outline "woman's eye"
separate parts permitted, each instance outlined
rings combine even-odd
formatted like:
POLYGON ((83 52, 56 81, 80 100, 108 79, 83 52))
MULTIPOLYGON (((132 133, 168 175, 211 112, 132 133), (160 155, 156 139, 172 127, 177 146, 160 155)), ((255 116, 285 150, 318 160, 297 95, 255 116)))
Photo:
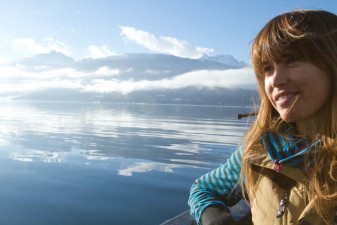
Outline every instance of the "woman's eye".
POLYGON ((286 65, 292 64, 298 61, 295 57, 289 57, 284 60, 284 61, 286 65))
POLYGON ((268 75, 269 74, 273 73, 274 68, 272 67, 274 66, 267 65, 263 67, 263 70, 264 74, 268 75))

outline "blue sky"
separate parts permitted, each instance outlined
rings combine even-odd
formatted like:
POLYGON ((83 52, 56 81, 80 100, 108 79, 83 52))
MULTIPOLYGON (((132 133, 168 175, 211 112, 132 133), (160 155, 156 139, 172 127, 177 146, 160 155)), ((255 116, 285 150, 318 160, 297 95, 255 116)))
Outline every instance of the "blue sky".
POLYGON ((337 3, 332 0, 196 0, 74 0, 59 0, 55 1, 45 0, 1 0, 0 5, 0 62, 6 62, 54 50, 62 52, 76 59, 91 57, 95 58, 131 52, 140 52, 163 53, 192 58, 197 58, 204 54, 214 55, 223 54, 230 54, 239 59, 249 63, 249 54, 251 42, 262 26, 271 18, 286 11, 303 8, 322 9, 337 13, 337 3))

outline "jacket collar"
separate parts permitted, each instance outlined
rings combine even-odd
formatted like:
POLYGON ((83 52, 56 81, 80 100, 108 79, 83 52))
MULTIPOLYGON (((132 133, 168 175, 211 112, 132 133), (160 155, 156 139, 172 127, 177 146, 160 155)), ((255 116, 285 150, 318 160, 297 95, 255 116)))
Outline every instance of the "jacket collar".
POLYGON ((287 176, 292 179, 306 186, 308 181, 307 178, 301 169, 295 167, 291 167, 285 164, 283 164, 279 166, 279 170, 277 171, 277 165, 271 160, 264 147, 263 144, 259 144, 252 146, 252 148, 247 151, 244 152, 243 157, 244 162, 248 163, 264 168, 274 170, 280 173, 287 176))
MULTIPOLYGON (((262 142, 265 147, 267 151, 268 155, 273 162, 277 162, 281 164, 286 164, 293 167, 296 166, 302 166, 304 162, 304 155, 308 153, 312 159, 313 154, 320 149, 319 147, 320 141, 317 141, 311 144, 306 140, 302 138, 298 138, 290 135, 291 134, 281 135, 279 133, 269 132, 265 132, 262 137, 262 142)), ((315 162, 311 161, 310 163, 311 165, 315 162)))

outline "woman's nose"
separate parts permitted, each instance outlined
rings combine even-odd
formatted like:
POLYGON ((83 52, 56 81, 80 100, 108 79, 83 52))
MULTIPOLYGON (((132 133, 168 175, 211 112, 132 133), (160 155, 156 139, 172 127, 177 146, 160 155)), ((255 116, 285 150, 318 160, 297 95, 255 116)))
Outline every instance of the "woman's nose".
POLYGON ((286 70, 283 66, 275 66, 272 76, 270 77, 272 86, 275 87, 281 86, 287 84, 288 80, 286 70))

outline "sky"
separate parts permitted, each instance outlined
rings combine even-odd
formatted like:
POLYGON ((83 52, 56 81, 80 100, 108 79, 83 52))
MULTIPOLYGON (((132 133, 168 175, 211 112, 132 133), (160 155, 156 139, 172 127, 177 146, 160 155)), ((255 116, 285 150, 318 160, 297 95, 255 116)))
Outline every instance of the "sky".
POLYGON ((204 55, 232 54, 236 59, 249 63, 249 54, 251 43, 257 33, 268 20, 281 13, 296 9, 322 9, 337 13, 337 3, 332 0, 196 0, 59 0, 55 1, 47 0, 0 0, 0 62, 7 62, 41 53, 46 53, 52 51, 59 51, 77 60, 90 57, 96 58, 125 53, 136 52, 169 54, 189 58, 198 58, 204 55))
MULTIPOLYGON (((333 0, 154 0, 11 0, 0 0, 0 95, 6 96, 10 93, 23 94, 46 89, 61 88, 72 89, 82 92, 118 92, 125 94, 139 90, 181 88, 190 86, 221 87, 227 88, 236 87, 254 88, 256 85, 254 75, 250 68, 244 68, 237 70, 216 71, 204 70, 181 74, 169 80, 165 79, 153 81, 144 80, 138 81, 131 80, 121 81, 117 76, 122 76, 123 72, 117 68, 98 68, 97 71, 87 72, 80 71, 75 68, 48 69, 42 70, 43 66, 33 71, 10 63, 16 60, 54 51, 62 53, 76 60, 88 58, 99 58, 128 53, 154 53, 169 54, 180 57, 196 59, 205 56, 211 56, 229 54, 249 65, 249 54, 252 42, 259 31, 269 20, 278 15, 285 12, 298 9, 318 9, 327 10, 337 14, 337 3, 333 0)), ((166 71, 151 71, 161 73, 166 71)))

